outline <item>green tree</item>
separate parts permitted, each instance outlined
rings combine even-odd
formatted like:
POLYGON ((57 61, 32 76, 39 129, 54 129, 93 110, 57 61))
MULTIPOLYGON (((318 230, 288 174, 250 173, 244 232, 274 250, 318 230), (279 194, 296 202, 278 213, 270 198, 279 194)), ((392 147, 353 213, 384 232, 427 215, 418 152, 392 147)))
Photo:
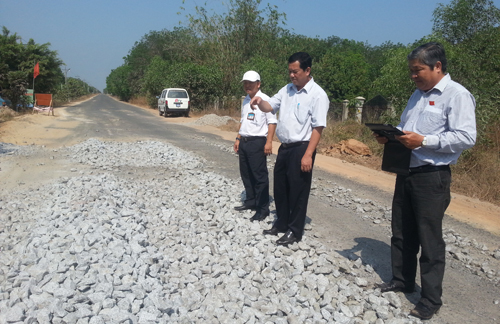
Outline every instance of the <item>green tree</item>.
POLYGON ((336 49, 332 49, 324 55, 315 70, 313 68, 313 75, 317 76, 315 79, 323 88, 327 93, 331 101, 335 101, 340 102, 345 99, 349 100, 359 96, 366 96, 369 89, 369 66, 362 54, 356 53, 352 51, 340 51, 336 49))
MULTIPOLYGON (((280 62, 279 64, 275 61, 269 58, 259 56, 255 56, 241 65, 241 68, 239 76, 240 80, 244 73, 249 70, 253 70, 259 73, 261 77, 261 88, 263 92, 270 96, 274 95, 276 93, 285 85, 290 81, 287 75, 287 70, 286 61, 280 62)), ((243 91, 240 82, 240 92, 243 91)))
POLYGON ((198 47, 198 40, 194 35, 190 29, 177 27, 172 32, 165 29, 161 31, 152 31, 142 37, 140 41, 135 43, 133 47, 124 59, 126 65, 130 66, 130 72, 128 79, 129 86, 132 96, 146 93, 143 87, 143 81, 144 75, 153 58, 158 56, 175 64, 175 62, 200 61, 198 47))
POLYGON ((221 82, 223 74, 216 66, 210 65, 210 66, 193 63, 178 63, 174 65, 160 57, 154 57, 146 72, 144 78, 144 86, 147 96, 148 102, 152 107, 156 107, 157 101, 156 96, 158 96, 164 88, 184 88, 189 92, 191 104, 194 109, 202 109, 216 98, 222 96, 222 91, 218 86, 221 82))
POLYGON ((491 0, 452 0, 449 5, 438 4, 437 8, 433 11, 433 31, 444 38, 452 44, 457 44, 474 36, 475 34, 499 25, 500 21, 500 11, 491 0))
POLYGON ((262 0, 228 0, 228 12, 221 15, 215 13, 211 15, 205 7, 196 7, 196 13, 187 15, 190 27, 202 43, 202 49, 207 55, 204 64, 209 65, 215 65, 224 73, 222 82, 219 86, 225 94, 230 95, 239 90, 238 78, 242 63, 254 56, 273 54, 280 51, 275 41, 282 31, 280 24, 284 18, 284 14, 279 13, 275 7, 268 6, 264 9, 259 9, 262 0))
POLYGON ((31 38, 25 45, 20 42, 21 38, 16 33, 12 34, 4 25, 0 39, 0 87, 5 96, 6 94, 15 106, 22 100, 22 96, 25 92, 26 88, 31 86, 33 81, 33 74, 35 63, 39 62, 40 73, 35 82, 35 92, 40 93, 53 93, 58 85, 63 81, 63 75, 60 67, 63 63, 57 56, 57 52, 49 49, 50 43, 42 44, 38 44, 31 38))
POLYGON ((131 97, 132 92, 131 92, 128 80, 131 69, 129 65, 123 65, 111 71, 110 75, 106 79, 106 92, 110 94, 118 96, 121 99, 119 100, 128 101, 131 97))

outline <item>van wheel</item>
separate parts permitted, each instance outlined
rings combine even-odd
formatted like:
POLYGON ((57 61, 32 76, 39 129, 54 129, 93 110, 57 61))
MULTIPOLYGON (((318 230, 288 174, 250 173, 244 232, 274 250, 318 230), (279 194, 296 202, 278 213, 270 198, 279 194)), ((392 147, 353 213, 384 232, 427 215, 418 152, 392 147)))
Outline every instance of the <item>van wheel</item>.
POLYGON ((185 111, 187 112, 184 112, 184 115, 183 113, 184 117, 189 117, 189 111, 185 111))
POLYGON ((163 114, 161 110, 160 111, 160 107, 158 107, 159 115, 159 116, 163 116, 163 114))

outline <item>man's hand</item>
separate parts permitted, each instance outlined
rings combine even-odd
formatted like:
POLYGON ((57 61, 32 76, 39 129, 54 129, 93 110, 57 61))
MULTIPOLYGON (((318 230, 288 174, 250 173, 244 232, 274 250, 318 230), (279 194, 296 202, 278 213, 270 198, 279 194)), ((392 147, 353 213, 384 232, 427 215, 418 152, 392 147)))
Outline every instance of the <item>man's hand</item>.
POLYGON ((268 156, 272 154, 272 142, 266 142, 264 149, 264 152, 266 156, 268 156))
POLYGON ((401 142, 404 146, 410 149, 414 149, 420 147, 422 142, 424 138, 424 136, 414 132, 408 131, 402 131, 406 134, 404 135, 396 135, 395 138, 401 142))
POLYGON ((233 149, 235 153, 238 153, 239 149, 240 140, 236 140, 233 146, 233 149))
POLYGON ((309 154, 304 154, 303 158, 301 160, 301 171, 304 172, 311 172, 312 170, 312 165, 313 163, 312 156, 308 155, 309 154))
POLYGON ((251 99, 250 104, 250 108, 253 110, 257 109, 253 106, 257 106, 262 102, 262 98, 258 97, 259 96, 255 96, 251 99))
POLYGON ((384 144, 388 142, 388 138, 384 136, 382 136, 376 133, 373 133, 373 135, 379 144, 384 144))

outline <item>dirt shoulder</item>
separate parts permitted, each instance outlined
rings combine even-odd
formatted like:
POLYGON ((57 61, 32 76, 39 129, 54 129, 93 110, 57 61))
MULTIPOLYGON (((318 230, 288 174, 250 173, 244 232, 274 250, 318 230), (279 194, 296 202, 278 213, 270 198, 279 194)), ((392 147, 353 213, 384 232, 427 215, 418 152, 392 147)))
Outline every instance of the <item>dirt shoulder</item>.
MULTIPOLYGON (((43 145, 55 149, 64 145, 74 144, 67 140, 73 129, 82 122, 67 113, 66 107, 55 108, 55 116, 49 116, 40 114, 19 116, 10 121, 0 124, 0 142, 22 145, 43 145)), ((452 193, 452 201, 446 213, 460 222, 464 222, 472 226, 486 230, 500 236, 500 207, 492 204, 483 202, 476 199, 452 193)), ((373 170, 363 166, 347 162, 341 159, 317 154, 315 165, 323 170, 387 192, 392 193, 396 176, 385 172, 373 170)), ((163 118, 166 122, 186 125, 200 131, 219 135, 224 139, 232 142, 235 136, 234 132, 223 131, 216 127, 210 126, 198 126, 193 123, 197 117, 177 117, 173 118, 163 118)), ((273 153, 277 154, 279 142, 273 144, 273 153)), ((155 116, 158 111, 151 109, 144 109, 155 116)), ((81 102, 75 102, 71 105, 75 105, 81 102)), ((61 172, 59 168, 55 169, 61 172)))

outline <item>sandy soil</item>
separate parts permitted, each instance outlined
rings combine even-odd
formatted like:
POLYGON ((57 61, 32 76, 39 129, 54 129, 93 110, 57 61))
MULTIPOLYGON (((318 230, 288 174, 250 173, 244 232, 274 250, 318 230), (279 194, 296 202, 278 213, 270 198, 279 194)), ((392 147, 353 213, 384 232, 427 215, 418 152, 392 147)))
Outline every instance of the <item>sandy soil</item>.
MULTIPOLYGON (((64 145, 74 144, 68 139, 72 129, 82 121, 77 120, 68 114, 64 107, 55 109, 55 116, 49 116, 41 114, 19 116, 11 121, 0 124, 0 142, 10 143, 18 145, 44 145, 49 148, 55 149, 64 145)), ((453 193, 453 199, 446 213, 459 221, 465 222, 475 227, 483 229, 500 236, 500 207, 495 205, 453 193)), ((318 154, 316 160, 316 166, 326 171, 337 174, 355 181, 375 187, 387 192, 393 192, 395 176, 385 172, 374 170, 347 162, 337 158, 324 156, 318 154)), ((183 124, 201 131, 216 134, 229 141, 234 141, 235 132, 227 132, 211 126, 198 126, 191 124, 197 117, 176 117, 174 118, 164 118, 167 122, 183 124)), ((276 155, 280 143, 275 143, 273 150, 276 155)), ((65 171, 54 165, 54 171, 60 173, 65 171)), ((157 115, 156 110, 146 109, 152 114, 157 115)), ((22 177, 29 177, 30 172, 22 177)), ((13 176, 18 179, 21 175, 13 176)))

